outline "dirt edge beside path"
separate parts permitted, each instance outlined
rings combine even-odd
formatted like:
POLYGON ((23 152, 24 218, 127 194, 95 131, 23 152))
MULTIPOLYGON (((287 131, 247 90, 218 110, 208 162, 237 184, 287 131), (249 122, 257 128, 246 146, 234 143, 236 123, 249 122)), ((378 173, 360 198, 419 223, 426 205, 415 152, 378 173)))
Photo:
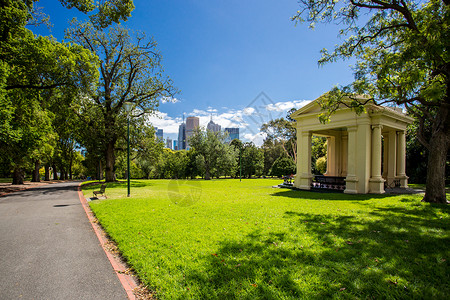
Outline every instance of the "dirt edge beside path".
POLYGON ((132 270, 123 259, 114 241, 110 240, 107 234, 99 223, 93 212, 92 212, 88 203, 82 192, 81 182, 78 189, 79 198, 97 237, 113 268, 127 294, 128 298, 131 300, 142 300, 155 299, 153 293, 147 289, 144 285, 140 284, 137 277, 132 270))
POLYGON ((43 181, 37 182, 25 181, 24 184, 20 185, 14 185, 10 183, 0 183, 0 197, 6 195, 10 193, 21 191, 49 184, 55 183, 59 183, 73 181, 71 180, 53 180, 49 181, 43 181))

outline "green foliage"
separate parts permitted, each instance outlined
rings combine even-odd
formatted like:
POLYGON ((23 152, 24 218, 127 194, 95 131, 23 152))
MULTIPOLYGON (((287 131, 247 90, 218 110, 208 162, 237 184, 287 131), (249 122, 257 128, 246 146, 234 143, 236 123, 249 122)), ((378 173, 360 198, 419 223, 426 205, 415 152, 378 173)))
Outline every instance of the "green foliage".
POLYGON ((266 134, 266 140, 271 141, 272 145, 281 145, 286 155, 291 157, 295 162, 297 155, 296 147, 297 140, 296 133, 295 122, 291 120, 283 118, 280 118, 275 120, 271 120, 261 126, 261 131, 266 134))
POLYGON ((280 158, 276 159, 272 166, 270 174, 273 176, 281 177, 282 175, 287 176, 296 174, 296 166, 294 162, 291 158, 285 157, 278 157, 280 158))
POLYGON ((286 153, 281 143, 273 140, 271 139, 265 139, 261 148, 263 152, 264 158, 264 165, 263 174, 268 175, 270 175, 270 171, 274 163, 278 158, 282 157, 286 157, 286 153))
POLYGON ((322 174, 324 173, 317 169, 317 165, 316 163, 318 159, 322 157, 326 157, 327 151, 327 138, 323 137, 316 136, 312 136, 312 140, 311 145, 312 143, 311 155, 312 173, 318 175, 318 174, 322 174))
POLYGON ((225 143, 226 135, 221 132, 213 132, 208 130, 204 131, 197 129, 189 140, 189 144, 193 148, 194 152, 197 157, 196 159, 197 169, 202 172, 205 179, 207 180, 211 179, 211 176, 229 175, 233 173, 236 163, 237 152, 234 147, 225 143))
POLYGON ((245 177, 250 178, 254 175, 259 177, 263 174, 264 166, 264 154, 262 150, 254 145, 251 141, 243 144, 243 149, 241 154, 242 174, 245 177))
POLYGON ((326 157, 321 157, 317 159, 315 163, 315 168, 319 174, 324 174, 326 172, 327 168, 327 161, 326 157))
MULTIPOLYGON (((117 244, 122 254, 144 283, 162 299, 364 299, 368 298, 389 299, 446 299, 450 293, 448 251, 450 223, 450 211, 448 206, 422 203, 420 195, 357 195, 305 192, 271 188, 281 180, 255 179, 241 181, 231 180, 191 181, 187 184, 180 184, 177 192, 182 196, 192 195, 200 189, 191 206, 181 206, 173 202, 167 192, 172 180, 132 181, 132 198, 126 198, 126 184, 108 184, 108 199, 89 203, 104 229, 117 244), (192 189, 194 183, 202 184, 192 189)), ((95 186, 83 188, 85 195, 90 197, 95 186)))
POLYGON ((131 103, 134 107, 129 117, 133 119, 142 119, 147 114, 155 112, 161 97, 173 95, 174 91, 171 80, 165 76, 162 69, 160 53, 156 50, 156 43, 152 38, 147 39, 143 33, 137 33, 131 36, 129 30, 122 26, 116 25, 104 30, 99 30, 92 22, 82 23, 74 21, 71 28, 66 31, 66 37, 70 40, 81 45, 99 57, 101 74, 99 83, 95 92, 80 99, 78 111, 83 123, 93 129, 88 136, 84 136, 80 141, 88 150, 97 156, 104 154, 106 177, 106 181, 115 181, 114 173, 117 142, 121 137, 125 136, 126 122, 126 117, 124 109, 124 103, 131 103))
MULTIPOLYGON (((407 131, 406 140, 406 174, 408 174, 408 184, 413 183, 426 183, 427 172, 428 150, 419 142, 418 137, 418 125, 416 121, 415 123, 409 126, 407 131)), ((448 176, 445 177, 448 178, 448 176)))

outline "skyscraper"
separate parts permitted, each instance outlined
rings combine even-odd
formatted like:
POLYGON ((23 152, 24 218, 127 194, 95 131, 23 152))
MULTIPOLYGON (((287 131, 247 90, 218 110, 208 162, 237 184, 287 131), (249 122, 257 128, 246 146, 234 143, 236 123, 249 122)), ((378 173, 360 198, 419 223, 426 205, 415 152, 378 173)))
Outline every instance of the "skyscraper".
POLYGON ((195 128, 196 130, 199 126, 199 118, 197 117, 188 117, 186 120, 186 147, 185 149, 189 150, 189 138, 193 135, 195 128))
POLYGON ((225 128, 225 132, 229 133, 228 134, 228 136, 226 140, 228 142, 230 142, 235 139, 239 139, 239 128, 225 128))
POLYGON ((172 139, 171 139, 168 137, 167 136, 166 143, 166 147, 170 149, 173 149, 172 143, 172 139))
POLYGON ((213 122, 212 120, 212 116, 211 115, 211 119, 210 121, 207 125, 207 130, 214 132, 219 132, 221 130, 221 126, 220 125, 213 122))
POLYGON ((182 150, 186 149, 186 125, 183 119, 183 123, 179 125, 178 142, 178 150, 182 150))
POLYGON ((155 132, 157 139, 161 142, 163 142, 163 129, 158 129, 156 126, 155 128, 155 132))
POLYGON ((173 140, 173 150, 179 150, 178 147, 178 141, 177 140, 173 140))

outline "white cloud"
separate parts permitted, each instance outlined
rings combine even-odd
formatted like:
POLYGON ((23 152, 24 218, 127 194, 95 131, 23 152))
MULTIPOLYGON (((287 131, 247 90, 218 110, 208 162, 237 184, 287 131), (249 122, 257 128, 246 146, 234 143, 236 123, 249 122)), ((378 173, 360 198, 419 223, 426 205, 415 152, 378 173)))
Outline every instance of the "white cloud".
POLYGON ((243 112, 245 115, 250 115, 254 113, 255 111, 256 110, 252 107, 248 107, 244 109, 243 112))
POLYGON ((195 109, 188 115, 193 116, 206 116, 210 115, 210 112, 209 112, 205 110, 195 109))
POLYGON ((166 103, 176 103, 180 102, 180 100, 174 97, 169 97, 163 96, 165 97, 161 97, 161 99, 160 99, 163 104, 166 103))
POLYGON ((248 133, 243 135, 244 139, 246 139, 254 143, 258 147, 262 145, 265 138, 266 138, 266 134, 262 132, 259 132, 255 134, 252 134, 248 133))
POLYGON ((286 112, 293 108, 299 109, 300 108, 311 102, 310 100, 295 100, 293 101, 279 102, 267 105, 266 108, 269 111, 286 112))
MULTIPOLYGON (((221 125, 222 129, 236 127, 240 128, 240 136, 243 141, 251 141, 258 146, 262 145, 264 138, 267 136, 259 131, 262 124, 267 122, 272 119, 280 117, 284 117, 288 110, 292 108, 300 108, 312 101, 304 100, 296 100, 294 101, 289 101, 273 103, 261 105, 255 104, 255 107, 249 106, 241 110, 231 109, 223 107, 218 108, 209 107, 206 109, 193 109, 191 113, 187 113, 188 116, 195 116, 199 118, 199 125, 205 129, 212 116, 213 123, 221 125)), ((168 135, 176 139, 179 126, 183 120, 180 118, 171 118, 167 113, 161 112, 156 112, 154 116, 149 117, 149 121, 153 126, 164 129, 164 136, 168 135)))
POLYGON ((174 119, 170 117, 169 117, 167 113, 157 111, 153 114, 147 117, 147 122, 149 122, 152 126, 157 127, 164 130, 164 134, 169 133, 178 133, 178 129, 180 124, 181 124, 181 119, 178 118, 174 119))

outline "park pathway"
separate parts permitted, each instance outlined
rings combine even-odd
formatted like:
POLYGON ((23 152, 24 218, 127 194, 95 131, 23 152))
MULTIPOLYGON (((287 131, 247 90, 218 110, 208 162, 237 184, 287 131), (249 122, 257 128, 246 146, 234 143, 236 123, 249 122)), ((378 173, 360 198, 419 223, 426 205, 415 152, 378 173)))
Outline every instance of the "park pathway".
POLYGON ((51 184, 14 193, 9 194, 0 198, 0 299, 127 299, 127 295, 114 271, 95 234, 78 197, 77 188, 79 183, 75 182, 51 184))

